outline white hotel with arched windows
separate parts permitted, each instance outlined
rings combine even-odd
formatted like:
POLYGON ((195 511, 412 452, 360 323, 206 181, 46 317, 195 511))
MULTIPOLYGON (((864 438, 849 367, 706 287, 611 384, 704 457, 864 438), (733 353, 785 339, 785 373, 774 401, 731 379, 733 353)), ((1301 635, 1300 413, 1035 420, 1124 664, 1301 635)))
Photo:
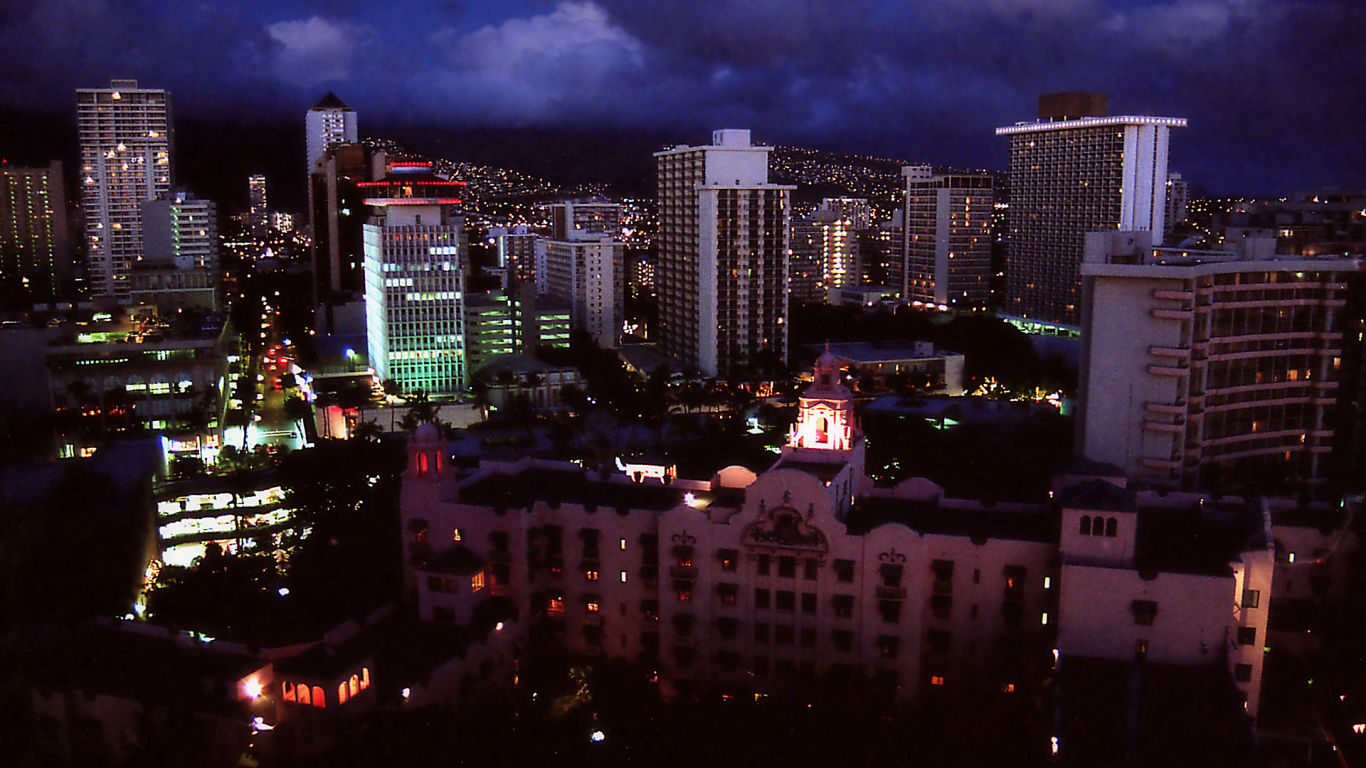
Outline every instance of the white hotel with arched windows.
POLYGON ((445 463, 444 444, 432 427, 421 428, 411 441, 402 499, 404 557, 422 620, 464 625, 490 597, 514 608, 529 643, 554 642, 577 654, 634 659, 657 671, 665 691, 765 693, 784 690, 804 678, 858 672, 901 701, 1034 690, 1070 658, 1218 667, 1255 718, 1273 575, 1288 566, 1272 542, 1283 536, 1331 537, 1294 522, 1294 505, 1137 492, 1115 477, 1085 479, 1057 489, 1052 505, 994 504, 947 498, 928 480, 911 480, 892 488, 877 488, 863 471, 863 439, 833 354, 817 361, 814 382, 801 396, 798 419, 777 462, 761 474, 730 466, 706 480, 633 478, 552 461, 483 462, 475 472, 462 474, 445 463), (1284 512, 1290 528, 1273 530, 1273 517, 1284 512), (1181 535, 1193 532, 1197 545, 1179 545, 1181 535))

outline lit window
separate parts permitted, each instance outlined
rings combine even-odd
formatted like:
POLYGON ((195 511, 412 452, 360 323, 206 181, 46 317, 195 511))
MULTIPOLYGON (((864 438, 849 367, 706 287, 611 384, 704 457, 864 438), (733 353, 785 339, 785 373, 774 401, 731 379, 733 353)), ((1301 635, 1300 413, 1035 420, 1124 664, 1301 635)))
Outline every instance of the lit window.
MULTIPOLYGON (((463 541, 463 536, 461 528, 454 528, 452 535, 452 541, 457 542, 463 541)), ((425 455, 419 458, 425 459, 425 455)), ((423 463, 425 464, 425 460, 423 463)))
POLYGON ((586 607, 589 612, 595 613, 600 611, 600 604, 595 600, 591 600, 586 603, 586 607))
POLYGON ((945 684, 943 675, 932 675, 930 679, 931 686, 942 686, 945 684))
POLYGON ((597 581, 599 577, 598 571, 594 570, 586 570, 585 573, 586 580, 591 581, 597 581))
POLYGON ((1049 622, 1049 614, 1046 612, 1042 612, 1041 617, 1041 625, 1047 625, 1049 622))
POLYGON ((626 570, 620 570, 619 573, 619 579, 621 583, 626 583, 628 579, 626 570))
POLYGON ((476 592, 484 588, 485 584, 485 575, 483 571, 476 572, 471 579, 471 585, 472 591, 476 592))

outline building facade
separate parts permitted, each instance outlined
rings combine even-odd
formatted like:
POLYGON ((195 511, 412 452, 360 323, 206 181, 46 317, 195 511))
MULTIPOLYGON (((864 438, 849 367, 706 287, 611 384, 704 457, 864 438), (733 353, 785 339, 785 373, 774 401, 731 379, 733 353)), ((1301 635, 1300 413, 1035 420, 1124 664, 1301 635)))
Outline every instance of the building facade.
POLYGON ((905 185, 903 268, 899 270, 900 284, 894 286, 905 300, 952 307, 985 308, 989 301, 991 268, 991 219, 994 209, 993 179, 987 174, 936 174, 928 164, 902 168, 905 185))
POLYGON ((1076 327, 1081 315, 1080 274, 1084 234, 1102 230, 1138 230, 1155 232, 1155 242, 1160 243, 1165 224, 1168 142, 1171 129, 1187 125, 1184 118, 1136 116, 1107 116, 1103 96, 1092 94, 1054 94, 1039 97, 1039 120, 997 128, 996 134, 1010 138, 1010 204, 1008 215, 1005 312, 1014 317, 1076 327))
POLYGON ((143 255, 142 203, 169 192, 173 182, 170 96, 165 90, 139 88, 136 80, 112 80, 109 88, 77 90, 77 117, 81 159, 80 178, 91 297, 120 304, 129 301, 131 265, 143 255))
POLYGON ((249 231, 253 240, 259 243, 264 242, 268 236, 271 224, 271 219, 268 206, 266 181, 266 177, 262 174, 252 174, 248 179, 249 206, 248 217, 249 231))
POLYGON ((325 150, 339 144, 358 142, 358 130, 357 113, 349 107, 330 91, 320 101, 307 111, 305 121, 306 139, 306 174, 313 174, 316 164, 321 158, 325 150))
POLYGON ((554 297, 570 305, 573 328, 589 333, 600 347, 609 348, 619 346, 624 320, 625 292, 625 244, 619 241, 620 221, 619 206, 611 204, 586 204, 570 202, 552 206, 553 236, 549 239, 538 239, 535 244, 535 280, 537 293, 554 297))
POLYGON ((663 349, 682 363, 707 375, 732 375, 747 369, 763 351, 787 360, 788 235, 791 187, 768 182, 768 156, 772 148, 751 145, 749 130, 725 129, 713 132, 713 145, 697 147, 682 146, 655 154, 659 218, 656 284, 659 301, 659 340, 663 349))
POLYGON ((1347 283, 1360 271, 1359 259, 1277 256, 1271 239, 1243 241, 1238 249, 1211 251, 1153 247, 1148 232, 1099 233, 1087 236, 1087 260, 1082 266, 1085 295, 1078 440, 1085 457, 1115 464, 1135 478, 1164 488, 1260 488, 1288 483, 1314 488, 1328 479, 1343 350, 1347 283))
POLYGON ((489 229, 489 236, 495 249, 497 268, 503 272, 503 290, 512 290, 512 282, 533 282, 535 278, 536 246, 538 235, 525 225, 519 224, 510 228, 502 227, 489 229))
POLYGON ((181 270, 202 270, 217 278, 220 272, 219 244, 217 220, 217 206, 213 201, 198 198, 189 192, 181 190, 172 193, 166 193, 141 204, 144 246, 143 261, 170 264, 181 270))
MULTIPOLYGON (((345 303, 363 291, 363 228, 369 212, 364 202, 369 190, 362 185, 384 178, 386 160, 384 152, 373 153, 364 144, 348 143, 333 146, 323 152, 310 177, 309 190, 310 221, 312 232, 313 302, 315 306, 345 303)), ((330 324, 324 322, 321 327, 329 328, 330 324)))
POLYGON ((69 236, 62 162, 54 160, 45 168, 25 168, 0 164, 0 278, 21 285, 35 298, 53 298, 71 291, 73 258, 69 236))
POLYGON ((458 213, 460 199, 454 196, 464 185, 432 175, 430 164, 394 162, 389 176, 382 181, 369 183, 366 203, 374 212, 364 228, 365 315, 370 363, 382 380, 395 380, 404 392, 423 392, 432 396, 454 395, 465 388, 467 373, 463 309, 464 275, 462 268, 466 246, 463 216, 458 213))

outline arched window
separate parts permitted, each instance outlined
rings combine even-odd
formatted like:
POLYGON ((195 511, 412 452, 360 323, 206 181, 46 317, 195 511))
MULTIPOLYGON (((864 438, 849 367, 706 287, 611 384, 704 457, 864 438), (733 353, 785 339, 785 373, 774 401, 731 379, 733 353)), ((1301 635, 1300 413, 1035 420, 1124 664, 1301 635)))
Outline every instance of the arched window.
POLYGON ((321 708, 325 707, 325 695, 323 689, 319 686, 312 686, 312 702, 313 706, 321 708))
POLYGON ((293 684, 287 681, 282 683, 282 697, 284 701, 293 702, 296 700, 295 693, 295 688, 293 684))
POLYGON ((363 691, 368 688, 370 683, 368 667, 363 667, 361 672, 360 681, 360 686, 363 691))
POLYGON ((338 684, 338 702, 339 706, 347 702, 348 697, 347 682, 344 681, 338 684))
POLYGON ((349 679, 349 692, 351 696, 357 695, 360 691, 359 679, 356 675, 352 675, 349 679))
POLYGON ((297 702, 302 705, 307 705, 311 704, 310 691, 309 687, 305 684, 301 684, 297 686, 297 702))
POLYGON ((1091 528, 1092 524, 1090 516, 1083 515, 1080 519, 1080 524, 1079 531, 1080 535, 1091 535, 1091 528))
POLYGON ((417 472, 419 476, 425 476, 428 471, 428 460, 425 453, 419 453, 417 456, 417 472))
POLYGON ((1105 535, 1108 537, 1115 537, 1117 534, 1117 518, 1111 517, 1106 520, 1105 531, 1105 535))

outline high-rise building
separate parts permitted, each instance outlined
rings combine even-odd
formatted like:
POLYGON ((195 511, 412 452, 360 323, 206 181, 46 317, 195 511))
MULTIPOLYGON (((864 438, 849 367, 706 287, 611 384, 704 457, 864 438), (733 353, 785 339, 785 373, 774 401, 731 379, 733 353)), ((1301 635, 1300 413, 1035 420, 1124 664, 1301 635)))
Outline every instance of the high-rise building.
POLYGON ((789 271, 788 290, 790 301, 818 304, 825 302, 823 250, 823 237, 817 225, 810 216, 791 220, 789 240, 789 271))
POLYGON ((904 298, 901 288, 905 265, 903 256, 904 210, 899 209, 894 212, 889 220, 880 222, 859 234, 859 258, 861 275, 865 284, 887 286, 896 291, 899 297, 904 298))
POLYGON ((1082 272, 1085 295, 1077 431, 1081 453, 1088 459, 1112 463, 1143 483, 1157 487, 1238 491, 1311 490, 1329 480, 1344 350, 1348 284, 1359 271, 1359 260, 1276 255, 1272 238, 1250 238, 1220 251, 1151 246, 1153 232, 1101 232, 1089 234, 1082 272))
POLYGON ((313 305, 318 306, 344 303, 363 290, 363 228, 368 213, 364 201, 372 187, 365 186, 384 176, 385 156, 383 152, 372 153, 364 144, 350 143, 331 147, 324 152, 310 177, 309 194, 312 235, 313 305))
POLYGON ((1102 230, 1138 230, 1155 232, 1158 244, 1164 231, 1168 144, 1170 128, 1186 126, 1185 118, 1138 116, 1107 116, 1105 95, 1065 93, 1040 96, 1038 119, 996 129, 996 134, 1010 137, 1010 201, 1007 249, 1005 312, 1014 317, 1075 327, 1080 318, 1080 268, 1085 233, 1102 230))
POLYGON ((606 220, 601 228, 569 226, 575 219, 576 203, 556 204, 552 210, 553 231, 566 237, 537 240, 535 280, 538 293, 552 296, 570 305, 573 328, 587 332, 601 348, 619 346, 624 316, 625 276, 625 244, 616 239, 620 230, 619 224, 611 225, 611 220, 620 221, 617 206, 595 206, 606 220))
POLYGON ((991 218, 994 210, 993 179, 987 174, 935 173, 929 165, 905 166, 902 171, 906 186, 904 217, 904 268, 899 271, 900 282, 895 287, 904 299, 938 305, 983 308, 988 304, 991 269, 991 218))
POLYGON ((141 257, 143 245, 140 204, 172 189, 170 95, 164 90, 139 88, 136 80, 112 80, 109 89, 79 89, 76 94, 81 164, 80 170, 91 298, 122 303, 130 298, 129 274, 133 263, 141 257))
POLYGON ((357 113, 340 100, 335 94, 329 92, 306 113, 306 173, 313 174, 316 164, 322 156, 324 151, 339 144, 354 143, 358 141, 357 113))
POLYGON ((659 302, 659 339, 663 349, 684 364, 709 375, 734 375, 742 372, 766 351, 785 361, 787 354, 787 253, 791 187, 768 182, 768 157, 772 147, 751 145, 749 130, 725 129, 714 132, 712 146, 682 147, 655 153, 659 212, 657 283, 659 302))
POLYGON ((1188 207, 1190 195, 1190 183, 1184 180, 1181 173, 1172 172, 1168 174, 1165 201, 1165 211, 1164 218, 1165 232, 1170 233, 1174 227, 1185 222, 1188 215, 1188 207))
POLYGON ((144 202, 141 206, 144 244, 144 260, 170 264, 181 270, 202 269, 216 276, 219 270, 219 249, 216 204, 212 201, 198 198, 189 192, 179 190, 173 193, 161 194, 156 199, 144 202))
POLYGON ((568 201, 551 205, 551 238, 557 240, 570 240, 605 236, 614 240, 621 238, 622 218, 621 205, 599 199, 593 200, 568 201))
POLYGON ((47 167, 25 168, 0 164, 0 279, 17 282, 35 298, 54 298, 70 290, 73 262, 68 233, 65 188, 61 162, 54 160, 47 167))
POLYGON ((872 223, 872 214, 869 202, 866 198, 839 197, 835 198, 824 198, 820 204, 818 210, 836 212, 840 219, 849 221, 854 230, 860 231, 868 229, 872 223))
POLYGON ((535 276, 536 244, 538 235, 522 223, 509 228, 499 227, 489 229, 489 236, 495 249, 497 269, 502 271, 504 289, 510 289, 513 282, 532 282, 535 276))
POLYGON ((462 201, 455 196, 464 184, 435 176, 429 163, 394 162, 386 179, 368 183, 369 196, 363 201, 375 211, 364 227, 365 314, 370 364, 383 380, 395 380, 404 392, 424 392, 431 396, 452 395, 464 389, 467 374, 463 320, 464 260, 466 245, 463 216, 457 210, 462 201))
POLYGON ((271 223, 267 200, 266 177, 261 174, 250 175, 248 180, 249 202, 249 228, 252 239, 258 243, 264 242, 268 235, 271 223))
POLYGON ((827 293, 830 289, 855 286, 860 283, 861 271, 859 262, 858 231, 852 219, 845 216, 840 211, 821 208, 812 215, 811 220, 820 250, 821 286, 827 293))

